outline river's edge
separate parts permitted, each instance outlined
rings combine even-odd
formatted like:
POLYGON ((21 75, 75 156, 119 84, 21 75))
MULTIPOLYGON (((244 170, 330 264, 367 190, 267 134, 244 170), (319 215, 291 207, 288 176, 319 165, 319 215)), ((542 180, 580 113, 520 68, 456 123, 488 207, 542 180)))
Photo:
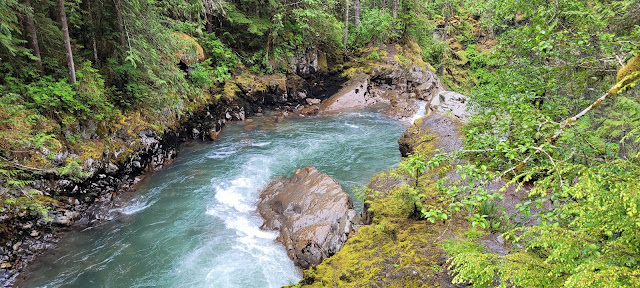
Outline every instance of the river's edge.
MULTIPOLYGON (((280 93, 297 95, 300 91, 282 91, 274 88, 272 91, 262 91, 261 96, 247 95, 239 90, 234 92, 238 97, 221 105, 210 104, 190 117, 186 117, 165 133, 159 134, 150 127, 139 130, 137 141, 131 141, 132 145, 123 149, 134 149, 124 161, 115 163, 103 158, 90 161, 90 167, 83 167, 91 171, 92 176, 83 180, 55 175, 36 175, 30 187, 47 195, 56 195, 56 199, 63 200, 54 203, 47 220, 35 212, 22 214, 1 223, 3 229, 15 232, 10 239, 3 239, 0 249, 2 264, 0 271, 0 287, 12 287, 22 271, 39 256, 55 248, 62 235, 73 229, 83 229, 101 224, 109 220, 109 212, 117 202, 122 202, 132 195, 137 183, 149 172, 160 170, 172 163, 179 153, 179 146, 189 140, 212 141, 217 140, 225 124, 234 121, 242 121, 254 115, 260 115, 267 111, 275 111, 274 120, 278 121, 290 114, 299 112, 300 108, 310 106, 299 99, 288 99, 280 93)), ((327 84, 339 87, 345 78, 336 73, 328 74, 318 73, 312 77, 326 79, 327 84)), ((332 95, 322 94, 315 99, 321 100, 332 95)), ((328 87, 323 89, 330 91, 338 90, 328 87)))
MULTIPOLYGON (((84 168, 91 171, 92 176, 81 181, 53 175, 40 175, 33 183, 33 188, 47 195, 55 195, 59 200, 49 214, 49 222, 36 213, 24 214, 2 223, 4 228, 15 233, 13 237, 5 240, 0 250, 3 265, 0 269, 0 284, 11 287, 20 273, 38 256, 51 250, 66 231, 98 225, 108 219, 108 213, 118 195, 131 195, 130 191, 145 173, 161 169, 172 162, 179 153, 179 145, 189 139, 216 140, 226 122, 241 120, 267 110, 281 110, 274 120, 278 120, 290 113, 314 114, 318 112, 319 102, 337 92, 350 101, 359 101, 355 97, 363 97, 366 106, 382 100, 390 104, 389 113, 398 118, 412 116, 415 109, 408 100, 412 98, 429 100, 442 89, 442 85, 429 66, 418 57, 412 57, 415 61, 399 62, 395 54, 420 55, 414 46, 407 48, 391 44, 385 56, 381 59, 353 63, 339 68, 329 73, 318 68, 318 73, 304 76, 304 84, 282 86, 280 81, 273 82, 271 78, 253 79, 264 84, 246 83, 239 79, 232 83, 236 88, 231 92, 236 96, 227 101, 207 105, 192 116, 179 122, 175 127, 161 134, 150 128, 137 128, 138 133, 134 134, 138 139, 130 140, 138 147, 123 147, 123 150, 134 149, 123 161, 114 163, 109 158, 86 162, 84 168), (347 79, 351 79, 341 91, 336 91, 347 79), (251 89, 253 85, 265 88, 251 89), (315 93, 310 90, 321 91, 315 93)), ((359 109, 363 105, 354 105, 359 109)), ((298 80, 302 77, 294 75, 298 80)))
POLYGON ((363 225, 355 235, 347 241, 340 251, 320 264, 304 271, 304 277, 297 285, 288 287, 440 287, 455 288, 467 286, 452 284, 452 278, 447 268, 448 254, 440 247, 445 241, 460 236, 470 227, 464 216, 456 215, 446 221, 439 220, 432 222, 414 216, 415 208, 407 196, 414 187, 419 185, 428 196, 425 205, 443 209, 437 193, 436 180, 454 173, 450 164, 427 170, 416 179, 402 167, 408 154, 430 157, 439 149, 452 150, 459 149, 462 144, 459 132, 461 125, 457 117, 432 114, 417 120, 403 134, 398 141, 403 157, 397 167, 381 173, 373 177, 367 187, 365 206, 362 213, 363 225))

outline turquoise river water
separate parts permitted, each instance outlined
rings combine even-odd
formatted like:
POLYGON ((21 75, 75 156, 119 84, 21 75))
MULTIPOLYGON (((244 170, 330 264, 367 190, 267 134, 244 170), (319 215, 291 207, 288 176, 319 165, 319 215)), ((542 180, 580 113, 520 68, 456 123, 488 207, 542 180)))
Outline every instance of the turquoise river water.
MULTIPOLYGON (((173 164, 160 171, 148 175, 125 206, 111 211, 113 219, 98 227, 66 233, 55 250, 39 259, 31 266, 21 287, 278 287, 299 281, 302 275, 287 256, 283 246, 275 240, 277 233, 259 230, 262 220, 254 209, 260 190, 275 176, 292 174, 295 169, 310 165, 335 178, 350 194, 354 185, 365 185, 375 174, 396 166, 400 158, 397 146, 397 140, 408 124, 386 118, 377 112, 358 112, 329 116, 302 118, 289 118, 276 125, 257 117, 252 129, 241 123, 227 124, 220 141, 207 143, 193 142, 181 146, 181 154, 173 164)), ((359 209, 363 204, 355 202, 359 209)))

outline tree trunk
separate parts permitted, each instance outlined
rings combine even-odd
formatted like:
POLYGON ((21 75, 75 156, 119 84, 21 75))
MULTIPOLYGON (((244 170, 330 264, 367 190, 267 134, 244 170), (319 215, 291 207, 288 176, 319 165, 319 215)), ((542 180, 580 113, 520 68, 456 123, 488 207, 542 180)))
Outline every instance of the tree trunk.
POLYGON ((443 52, 440 65, 439 70, 438 72, 439 76, 443 76, 444 72, 444 62, 446 54, 447 51, 449 46, 448 45, 447 40, 448 42, 448 34, 447 29, 449 24, 449 20, 451 12, 450 7, 450 2, 447 2, 444 6, 449 8, 449 12, 446 13, 444 26, 443 31, 443 40, 445 47, 443 50, 443 52))
POLYGON ((206 29, 209 34, 213 33, 213 15, 210 13, 206 13, 206 29))
POLYGON ((121 48, 123 52, 127 51, 126 39, 125 34, 124 23, 122 11, 121 6, 121 1, 119 0, 114 0, 115 7, 117 19, 117 24, 120 35, 120 40, 121 48))
POLYGON ((89 24, 91 28, 91 38, 94 61, 94 62, 97 66, 98 63, 98 57, 97 48, 95 28, 92 11, 91 4, 91 0, 87 0, 86 2, 87 4, 87 8, 89 24))
MULTIPOLYGON (((36 27, 31 13, 25 13, 26 26, 30 37, 29 42, 31 47, 30 47, 33 51, 33 55, 37 58, 36 63, 40 71, 43 71, 42 59, 40 53, 37 32, 36 27)), ((28 8, 32 8, 30 0, 25 0, 25 4, 28 8)))
POLYGON ((393 3, 393 18, 396 19, 398 14, 399 4, 399 0, 394 0, 393 3))
POLYGON ((67 21, 66 14, 64 6, 64 0, 58 0, 58 3, 60 15, 65 47, 66 51, 68 66, 70 77, 71 83, 74 85, 76 81, 75 68, 72 51, 70 41, 69 31, 67 21))
POLYGON ((355 0, 354 3, 354 13, 355 21, 354 19, 355 26, 357 29, 360 25, 360 0, 355 0))
POLYGON ((347 48, 348 34, 349 15, 349 0, 345 0, 345 14, 344 23, 345 27, 344 30, 344 34, 343 43, 344 48, 345 52, 347 48))

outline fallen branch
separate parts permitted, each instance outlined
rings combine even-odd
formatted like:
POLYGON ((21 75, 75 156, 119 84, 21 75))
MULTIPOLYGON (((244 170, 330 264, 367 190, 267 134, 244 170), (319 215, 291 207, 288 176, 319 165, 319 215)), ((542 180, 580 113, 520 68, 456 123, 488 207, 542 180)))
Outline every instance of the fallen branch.
POLYGON ((23 165, 10 160, 2 156, 0 156, 1 161, 2 160, 12 167, 12 168, 24 171, 36 173, 51 174, 56 174, 55 171, 51 170, 47 170, 28 166, 23 165))
POLYGON ((555 134, 547 141, 553 145, 558 139, 566 130, 571 125, 576 122, 590 111, 599 106, 607 99, 618 94, 621 91, 631 86, 640 79, 640 70, 635 72, 631 73, 617 83, 602 96, 595 101, 589 106, 574 116, 566 119, 560 124, 560 130, 555 134))

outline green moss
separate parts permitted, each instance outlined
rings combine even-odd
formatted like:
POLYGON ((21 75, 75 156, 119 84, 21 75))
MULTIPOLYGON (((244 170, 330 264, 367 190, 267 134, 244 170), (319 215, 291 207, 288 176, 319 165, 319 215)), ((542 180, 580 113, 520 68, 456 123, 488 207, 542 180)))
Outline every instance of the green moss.
MULTIPOLYGON (((397 168, 374 176, 368 186, 366 201, 367 215, 372 217, 370 225, 364 226, 345 245, 339 252, 319 265, 305 271, 303 279, 297 287, 440 287, 439 282, 446 270, 445 265, 446 254, 440 246, 444 241, 463 235, 470 225, 461 214, 450 215, 447 221, 438 220, 433 223, 414 217, 415 207, 409 199, 411 191, 420 193, 422 207, 426 209, 439 209, 446 211, 449 204, 447 197, 440 197, 441 192, 437 189, 436 180, 441 178, 452 169, 452 165, 442 165, 437 168, 428 169, 418 177, 418 182, 405 168, 408 160, 404 159, 397 168)), ((438 135, 422 128, 423 117, 406 131, 413 144, 414 154, 429 158, 438 146, 438 135)))
POLYGON ((429 156, 432 153, 437 142, 437 134, 433 133, 422 127, 422 121, 424 121, 424 117, 416 120, 414 124, 407 129, 405 133, 401 137, 401 142, 405 143, 412 148, 412 154, 423 155, 429 156))
POLYGON ((232 81, 226 81, 223 89, 222 96, 227 99, 232 99, 236 98, 237 94, 241 91, 237 84, 232 81))
POLYGON ((318 66, 321 72, 326 73, 329 71, 328 66, 327 55, 324 53, 323 52, 319 52, 318 55, 318 66))
POLYGON ((378 193, 382 198, 375 199, 371 204, 371 210, 375 216, 372 224, 361 228, 357 234, 347 242, 345 246, 336 254, 319 265, 306 271, 301 282, 301 287, 438 287, 438 276, 443 271, 441 259, 446 255, 439 247, 439 243, 449 238, 452 233, 459 234, 463 232, 464 221, 456 218, 445 223, 438 221, 432 224, 427 222, 408 218, 406 208, 401 196, 401 189, 397 187, 388 193, 378 193))

